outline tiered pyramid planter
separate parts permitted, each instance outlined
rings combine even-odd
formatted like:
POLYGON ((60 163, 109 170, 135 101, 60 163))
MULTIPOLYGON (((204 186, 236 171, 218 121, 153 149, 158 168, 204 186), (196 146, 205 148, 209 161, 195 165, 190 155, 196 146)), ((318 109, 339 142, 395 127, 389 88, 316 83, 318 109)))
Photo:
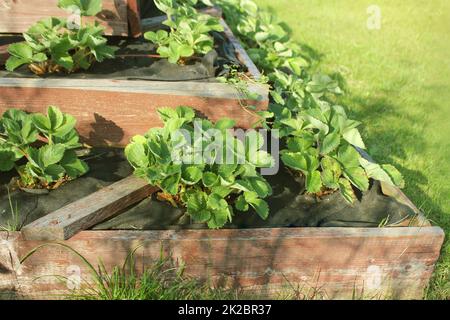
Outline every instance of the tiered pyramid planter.
MULTIPOLYGON (((444 237, 443 229, 432 226, 400 190, 383 185, 384 192, 414 209, 417 214, 415 218, 395 227, 381 228, 272 228, 225 230, 93 231, 90 228, 157 191, 137 178, 129 177, 31 223, 18 232, 0 232, 0 298, 58 298, 67 293, 67 284, 52 276, 80 276, 84 281, 93 282, 87 266, 73 253, 59 246, 44 247, 21 264, 20 260, 33 249, 43 244, 57 242, 70 246, 94 264, 100 259, 108 269, 122 265, 129 253, 138 246, 136 266, 141 270, 160 257, 161 251, 186 265, 186 275, 231 287, 240 287, 254 292, 260 296, 277 297, 297 289, 307 291, 315 290, 317 296, 328 298, 382 298, 421 299, 434 269, 444 237)), ((190 105, 212 120, 227 116, 236 119, 240 127, 249 128, 256 119, 242 105, 242 99, 236 89, 226 84, 193 82, 156 82, 117 80, 82 80, 69 78, 63 80, 7 78, 0 79, 0 112, 12 107, 21 108, 31 112, 43 112, 48 105, 57 105, 64 111, 77 117, 79 133, 94 145, 124 146, 134 134, 143 134, 149 127, 161 125, 155 111, 160 106, 190 105)), ((254 78, 259 78, 259 72, 227 28, 227 39, 234 44, 240 58, 254 78)), ((249 83, 249 89, 260 94, 259 101, 247 101, 263 110, 268 104, 268 87, 249 83)), ((144 21, 142 25, 151 25, 153 21, 144 21)))
MULTIPOLYGON (((163 106, 176 107, 181 105, 193 107, 201 114, 212 120, 217 120, 223 117, 236 119, 238 128, 250 128, 260 119, 245 106, 251 106, 259 110, 267 109, 269 100, 268 95, 269 87, 252 81, 248 83, 248 91, 257 95, 256 100, 248 100, 247 96, 232 85, 216 82, 186 81, 151 81, 100 79, 74 79, 69 76, 62 78, 36 78, 0 77, 0 114, 10 108, 17 108, 32 112, 44 112, 48 105, 56 105, 64 112, 74 116, 78 119, 77 128, 81 137, 90 144, 119 147, 126 145, 132 136, 145 133, 149 128, 162 125, 155 110, 163 106)), ((223 19, 221 19, 226 40, 234 46, 236 56, 248 71, 246 76, 257 81, 261 75, 245 51, 241 46, 223 19)), ((163 19, 157 18, 141 20, 143 30, 148 30, 160 24, 163 19)), ((211 14, 221 14, 212 9, 211 14)))

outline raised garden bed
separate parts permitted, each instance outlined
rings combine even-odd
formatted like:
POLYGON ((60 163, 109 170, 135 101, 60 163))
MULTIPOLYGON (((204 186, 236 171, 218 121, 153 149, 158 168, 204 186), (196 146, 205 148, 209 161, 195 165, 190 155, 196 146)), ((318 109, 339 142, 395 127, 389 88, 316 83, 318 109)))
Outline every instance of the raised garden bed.
MULTIPOLYGON (((91 282, 89 270, 77 256, 63 248, 56 246, 43 248, 21 265, 19 260, 37 246, 55 241, 68 245, 79 252, 92 263, 101 260, 108 269, 123 263, 130 252, 139 246, 136 264, 139 272, 160 256, 161 251, 186 265, 186 275, 229 287, 239 287, 273 298, 300 288, 330 299, 359 297, 374 298, 420 299, 433 271, 444 237, 442 229, 431 225, 401 191, 385 184, 381 184, 382 192, 402 204, 397 207, 401 212, 406 205, 412 214, 383 228, 371 227, 276 227, 276 219, 260 225, 251 220, 246 228, 241 229, 231 226, 223 230, 206 230, 204 226, 174 223, 176 212, 154 199, 143 200, 137 207, 132 206, 158 189, 151 189, 144 181, 135 178, 124 178, 132 171, 113 153, 112 157, 90 162, 92 174, 69 183, 45 200, 47 207, 57 211, 47 215, 40 208, 37 216, 27 214, 26 226, 19 232, 0 232, 1 249, 0 254, 0 291, 3 298, 54 298, 67 293, 67 284, 50 275, 70 276, 74 268, 80 268, 82 279, 91 282), (54 204, 64 201, 60 210, 54 204), (78 193, 83 188, 86 197, 78 193), (113 166, 117 170, 107 174, 113 166), (167 222, 158 226, 158 220, 167 222)), ((30 202, 28 198, 19 198, 23 206, 30 202)), ((274 201, 268 200, 271 208, 277 201, 275 196, 274 201)), ((331 218, 328 225, 339 225, 331 218)), ((285 208, 293 204, 286 201, 285 208)), ((282 213, 272 212, 275 217, 282 213)))
MULTIPOLYGON (((444 237, 443 230, 437 227, 424 226, 420 227, 368 228, 284 228, 239 230, 125 231, 83 231, 64 243, 75 249, 92 262, 101 258, 107 268, 122 264, 131 250, 142 244, 137 255, 137 266, 149 265, 159 257, 161 250, 186 263, 186 274, 202 279, 208 278, 231 287, 240 286, 259 294, 267 293, 271 298, 293 289, 289 284, 301 287, 306 290, 315 289, 328 298, 348 298, 356 297, 375 298, 421 299, 434 269, 444 237)), ((0 293, 2 298, 57 298, 56 294, 67 294, 67 286, 50 275, 70 276, 70 266, 81 267, 83 279, 89 279, 89 272, 78 257, 58 247, 49 247, 34 255, 22 266, 18 260, 37 246, 47 242, 39 241, 26 241, 19 232, 9 233, 0 231, 1 255, 0 293)))
MULTIPOLYGON (((136 265, 139 271, 160 257, 162 251, 172 258, 186 264, 186 275, 231 288, 240 288, 273 298, 293 291, 314 292, 314 297, 335 298, 421 298, 433 271, 444 237, 442 229, 433 227, 401 191, 390 184, 369 180, 370 175, 350 159, 341 165, 352 164, 353 173, 359 173, 360 185, 367 179, 368 188, 354 194, 349 180, 341 179, 340 184, 347 183, 346 196, 352 197, 353 205, 328 189, 319 188, 319 192, 309 192, 308 172, 302 175, 282 166, 278 175, 266 179, 274 192, 263 191, 265 186, 257 185, 266 198, 271 215, 264 221, 253 212, 241 214, 222 230, 208 230, 204 224, 193 224, 183 212, 157 200, 159 189, 131 175, 133 170, 117 148, 95 149, 88 155, 90 172, 47 193, 34 189, 30 193, 14 190, 9 194, 4 187, 12 177, 12 171, 0 175, 0 209, 7 212, 4 202, 19 203, 17 222, 21 227, 21 232, 0 232, 0 298, 56 298, 67 293, 67 285, 57 277, 79 276, 88 283, 92 283, 88 268, 77 255, 57 245, 43 247, 21 264, 21 259, 37 247, 54 241, 73 248, 93 264, 100 259, 107 269, 122 265, 131 251, 138 247, 136 265)), ((249 84, 251 91, 259 93, 258 101, 244 101, 237 90, 229 85, 205 81, 148 81, 136 80, 141 74, 127 75, 133 79, 109 78, 108 73, 94 79, 85 79, 89 74, 77 74, 67 80, 59 77, 39 79, 19 72, 1 79, 0 113, 6 108, 26 106, 25 111, 40 112, 50 104, 58 106, 78 119, 78 131, 93 147, 126 145, 131 136, 161 124, 156 112, 157 107, 185 105, 194 107, 199 115, 214 120, 224 117, 236 119, 237 126, 247 128, 255 122, 255 116, 244 107, 247 102, 262 110, 268 106, 267 88, 258 84, 249 84)), ((246 68, 249 76, 257 79, 260 74, 222 20, 226 42, 234 45, 235 55, 246 68)), ((356 132, 352 131, 343 153, 349 158, 356 153, 349 140, 361 145, 356 132)), ((321 157, 337 149, 336 144, 328 144, 327 149, 319 143, 321 157)), ((187 110, 177 111, 171 120, 187 121, 187 110)), ((161 18, 140 21, 145 28, 159 25, 161 18)), ((264 197, 255 191, 251 201, 244 198, 247 207, 264 197)), ((380 169, 364 154, 367 165, 380 176, 380 169)), ((226 209, 230 203, 217 200, 210 205, 226 209)), ((204 192, 211 191, 205 181, 196 180, 204 192)), ((321 79, 312 81, 312 90, 322 86, 321 79)), ((121 68, 114 63, 105 68, 111 72, 121 68)), ((53 114, 53 118, 62 128, 64 120, 53 114)), ((229 119, 220 125, 230 128, 234 126, 229 119)), ((326 78, 325 90, 335 90, 326 78)), ((43 124, 45 134, 45 121, 34 118, 33 123, 43 124)), ((335 108, 336 115, 344 117, 342 109, 335 108)), ((228 193, 230 202, 239 195, 228 193)), ((125 49, 132 49, 135 43, 128 43, 125 49)), ((268 210, 256 210, 261 217, 268 210)), ((37 142, 52 144, 51 139, 37 142)))
MULTIPOLYGON (((105 73, 100 64, 97 73, 43 78, 36 77, 26 70, 13 74, 0 70, 0 114, 8 108, 21 108, 29 112, 43 112, 48 105, 58 105, 62 111, 72 114, 78 119, 78 131, 84 140, 92 145, 125 146, 133 135, 144 133, 149 127, 162 125, 156 115, 156 109, 163 106, 175 107, 181 105, 195 107, 197 111, 214 121, 227 116, 236 119, 238 127, 249 128, 260 119, 245 106, 252 106, 259 110, 268 109, 268 86, 252 82, 248 82, 248 90, 258 98, 250 98, 235 86, 218 82, 214 74, 198 75, 196 70, 192 71, 192 66, 179 67, 178 73, 189 72, 194 75, 194 80, 169 79, 173 81, 159 81, 152 77, 145 77, 140 70, 126 69, 125 58, 118 58, 108 65, 125 65, 119 73, 105 73)), ((225 29, 222 35, 225 41, 246 71, 249 79, 260 79, 260 74, 222 18, 221 23, 225 29)), ((142 20, 143 30, 152 29, 162 21, 159 17, 142 20)), ((152 69, 153 62, 149 58, 131 58, 135 64, 137 59, 148 69, 152 69)), ((131 47, 123 48, 125 56, 136 50, 131 47)), ((210 13, 221 14, 214 10, 210 13)), ((158 72, 150 70, 153 75, 158 72)), ((200 65, 201 70, 206 69, 200 65)))

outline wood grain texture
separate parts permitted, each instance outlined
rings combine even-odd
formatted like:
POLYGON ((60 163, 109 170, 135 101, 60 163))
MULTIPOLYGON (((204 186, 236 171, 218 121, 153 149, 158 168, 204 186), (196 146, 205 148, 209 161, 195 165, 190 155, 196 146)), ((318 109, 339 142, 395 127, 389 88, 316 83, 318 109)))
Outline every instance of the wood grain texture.
MULTIPOLYGON (((374 298, 420 299, 433 271, 444 237, 442 229, 435 227, 417 228, 295 228, 232 230, 149 231, 83 231, 64 243, 78 251, 92 263, 96 264, 100 258, 108 269, 122 265, 130 251, 141 245, 136 254, 138 272, 142 272, 143 267, 151 265, 160 255, 160 250, 186 265, 186 275, 206 280, 228 287, 238 287, 271 297, 292 293, 290 286, 316 290, 326 298, 335 299, 358 297, 374 298)), ((84 280, 92 281, 88 270, 78 257, 57 245, 40 250, 24 263, 15 288, 18 295, 27 298, 47 298, 51 295, 65 293, 65 285, 50 277, 35 279, 40 276, 54 274, 68 276, 69 267, 78 267, 84 280)), ((15 249, 12 255, 22 257, 43 242, 35 241, 26 241, 16 232, 15 249)))
POLYGON ((49 105, 56 105, 63 111, 77 117, 77 128, 84 142, 96 146, 123 146, 129 143, 131 137, 137 134, 144 134, 152 127, 158 127, 163 125, 158 116, 156 110, 161 107, 176 107, 182 105, 192 107, 198 111, 199 116, 204 116, 214 121, 224 117, 236 119, 238 127, 249 128, 259 119, 257 115, 245 108, 242 104, 248 104, 255 105, 260 111, 268 108, 268 88, 252 84, 249 90, 259 93, 260 101, 246 101, 233 86, 218 83, 126 81, 111 80, 39 79, 0 79, 0 115, 9 108, 17 108, 32 112, 44 112, 49 105))
POLYGON ((138 37, 142 34, 141 23, 140 10, 138 0, 129 0, 127 1, 128 7, 128 17, 129 31, 129 35, 133 37, 138 37))
MULTIPOLYGON (((57 7, 58 0, 0 0, 0 33, 24 33, 34 23, 43 18, 52 16, 57 17, 66 18, 70 15, 65 11, 57 7)), ((105 34, 109 35, 128 36, 128 21, 127 0, 103 0, 103 11, 96 16, 95 19, 90 17, 85 20, 90 21, 96 20, 106 27, 105 34)))
MULTIPOLYGON (((85 79, 73 79, 69 78, 51 79, 35 78, 31 79, 19 78, 0 78, 0 114, 10 108, 16 108, 23 109, 29 112, 44 112, 49 105, 55 105, 78 119, 77 128, 84 142, 96 146, 107 146, 122 147, 127 144, 133 135, 146 133, 149 128, 163 125, 156 113, 156 109, 163 107, 176 107, 181 105, 193 107, 198 111, 199 116, 203 116, 215 121, 225 117, 232 118, 237 121, 237 127, 244 128, 251 128, 261 118, 244 106, 249 105, 255 106, 257 110, 267 110, 269 102, 269 86, 260 84, 248 83, 248 90, 259 97, 255 100, 249 100, 233 86, 221 83, 197 82, 134 81, 122 80, 85 79)), ((248 68, 251 77, 258 78, 259 73, 250 60, 242 53, 237 55, 248 68)), ((220 11, 212 7, 210 14, 221 15, 220 11)), ((228 32, 226 37, 233 37, 232 33, 228 32)))
POLYGON ((236 54, 239 60, 243 62, 247 67, 249 73, 255 81, 261 79, 261 74, 258 69, 245 50, 242 46, 241 42, 235 37, 232 31, 223 18, 221 18, 220 21, 221 24, 224 28, 224 32, 227 37, 235 49, 236 54))
POLYGON ((132 176, 124 179, 87 196, 39 219, 23 227, 21 232, 26 240, 67 240, 80 231, 88 229, 103 221, 116 215, 128 207, 141 201, 159 189, 148 185, 148 181, 132 176))
POLYGON ((9 57, 9 54, 7 50, 9 45, 0 45, 0 66, 3 66, 9 57))
POLYGON ((13 234, 6 232, 0 232, 0 300, 10 299, 14 299, 16 295, 16 288, 18 284, 16 280, 16 268, 18 265, 18 259, 11 253, 17 252, 17 233, 13 234))

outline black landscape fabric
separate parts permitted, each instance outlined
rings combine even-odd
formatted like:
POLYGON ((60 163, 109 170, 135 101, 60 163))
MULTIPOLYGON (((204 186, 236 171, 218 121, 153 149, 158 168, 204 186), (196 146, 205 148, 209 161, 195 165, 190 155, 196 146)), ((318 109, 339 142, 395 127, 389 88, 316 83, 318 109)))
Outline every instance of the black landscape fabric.
MULTIPOLYGON (((293 178, 286 168, 282 167, 277 175, 265 177, 273 187, 273 194, 268 200, 270 211, 270 217, 264 221, 256 213, 251 211, 243 213, 236 211, 233 221, 226 228, 300 227, 378 227, 380 223, 395 224, 415 215, 414 211, 409 207, 398 202, 394 199, 382 194, 380 183, 373 181, 369 191, 361 195, 354 205, 348 204, 338 192, 318 199, 314 196, 304 194, 304 182, 299 178, 293 178)), ((66 205, 132 174, 132 169, 124 157, 123 152, 115 149, 96 149, 88 161, 91 171, 86 175, 59 188, 47 194, 32 194, 17 190, 10 193, 12 208, 17 208, 22 226, 66 205)), ((113 218, 96 226, 96 230, 122 229, 127 230, 147 230, 207 228, 203 225, 191 224, 190 220, 181 209, 173 207, 169 204, 158 201, 154 195, 113 218)), ((0 194, 0 225, 5 225, 11 218, 11 209, 6 186, 14 174, 1 173, 0 178, 1 187, 0 194)))

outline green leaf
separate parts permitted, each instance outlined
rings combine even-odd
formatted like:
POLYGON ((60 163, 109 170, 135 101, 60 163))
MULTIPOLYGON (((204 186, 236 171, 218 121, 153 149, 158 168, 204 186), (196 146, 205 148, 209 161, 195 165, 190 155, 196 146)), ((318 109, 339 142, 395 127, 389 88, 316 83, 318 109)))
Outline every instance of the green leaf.
POLYGON ((189 107, 182 106, 178 106, 175 111, 178 117, 187 121, 187 122, 191 122, 195 117, 195 113, 193 109, 189 107))
POLYGON ((323 184, 327 187, 331 189, 338 189, 339 187, 339 180, 342 174, 342 170, 340 165, 339 162, 332 158, 328 156, 325 156, 321 161, 322 172, 321 175, 323 184))
POLYGON ((198 167, 192 166, 187 166, 189 167, 184 167, 182 173, 182 178, 184 182, 190 185, 193 185, 197 183, 201 180, 203 176, 203 172, 198 167))
POLYGON ((95 57, 98 62, 102 62, 106 59, 111 59, 115 58, 115 54, 118 49, 117 47, 114 47, 103 44, 91 49, 91 52, 95 57))
POLYGON ((304 155, 300 153, 283 153, 281 157, 282 160, 285 165, 293 169, 302 171, 303 172, 307 172, 308 170, 308 163, 304 155))
POLYGON ((172 108, 166 107, 162 108, 159 108, 157 111, 162 121, 166 122, 170 119, 178 119, 179 117, 179 116, 176 110, 172 108))
POLYGON ((63 124, 64 120, 64 116, 61 111, 57 108, 53 106, 50 106, 47 111, 47 115, 50 122, 50 127, 54 130, 55 130, 61 126, 63 124))
POLYGON ((253 200, 250 204, 255 210, 260 217, 264 220, 265 220, 268 218, 269 214, 269 207, 266 201, 259 199, 253 200))
POLYGON ((216 229, 221 228, 226 224, 230 216, 230 211, 228 207, 227 208, 220 210, 214 210, 211 218, 208 222, 208 227, 212 229, 216 229))
POLYGON ((34 125, 41 131, 46 132, 50 132, 52 128, 51 125, 50 119, 49 119, 45 116, 42 114, 34 114, 32 120, 34 125))
POLYGON ((167 193, 172 195, 176 195, 178 193, 179 187, 180 178, 181 178, 180 174, 175 174, 166 178, 162 181, 160 186, 163 191, 167 193))
POLYGON ((264 178, 260 177, 250 177, 245 179, 245 181, 246 181, 250 191, 253 191, 257 193, 260 198, 264 198, 272 194, 272 189, 270 185, 264 178))
POLYGON ((188 197, 187 208, 189 215, 193 215, 197 212, 199 212, 207 208, 207 197, 206 193, 202 192, 195 192, 188 197))
POLYGON ((48 60, 48 58, 46 54, 42 53, 37 53, 39 54, 35 54, 32 58, 33 62, 39 62, 37 63, 43 62, 48 60))
POLYGON ((386 165, 382 165, 382 167, 390 177, 395 186, 399 187, 400 188, 404 188, 405 184, 405 183, 404 179, 402 175, 395 167, 391 165, 385 164, 386 165))
POLYGON ((346 141, 353 145, 362 149, 366 149, 366 147, 364 143, 360 134, 359 130, 355 128, 352 129, 345 132, 344 131, 343 137, 346 141))
POLYGON ((16 69, 21 66, 30 62, 30 61, 25 59, 12 56, 10 56, 6 62, 5 66, 7 71, 13 72, 16 69))
POLYGON ((302 153, 313 146, 314 142, 314 136, 305 133, 300 136, 290 137, 287 140, 287 146, 289 150, 290 151, 295 153, 299 152, 302 153))
POLYGON ((60 137, 59 134, 54 136, 53 142, 56 143, 63 144, 66 148, 67 149, 72 149, 80 147, 81 145, 79 142, 79 137, 77 132, 73 128, 73 130, 69 132, 65 135, 60 137))
POLYGON ((27 61, 31 61, 33 57, 33 51, 31 47, 25 42, 21 42, 12 44, 8 47, 8 51, 11 56, 18 58, 23 59, 27 61))
POLYGON ((15 162, 15 153, 9 150, 0 149, 0 171, 6 172, 11 170, 14 168, 15 162))
POLYGON ((63 123, 57 127, 55 131, 53 132, 54 136, 59 137, 61 138, 66 137, 72 132, 71 136, 73 136, 73 132, 76 124, 76 118, 72 116, 67 114, 63 114, 63 123))
POLYGON ((203 175, 202 180, 205 187, 211 187, 217 183, 219 179, 219 178, 215 173, 209 172, 205 172, 203 175))
POLYGON ((368 177, 379 181, 383 181, 393 185, 393 183, 390 177, 384 169, 379 165, 375 163, 369 161, 361 157, 360 162, 361 166, 363 167, 368 177))
POLYGON ((233 190, 231 188, 224 186, 216 186, 212 188, 212 193, 220 195, 220 197, 224 198, 228 196, 233 190))
POLYGON ((204 223, 210 220, 212 216, 212 212, 210 210, 206 209, 203 209, 198 211, 192 212, 190 213, 191 217, 197 222, 200 223, 204 223))
POLYGON ((226 118, 220 120, 215 124, 215 128, 219 130, 223 130, 232 129, 236 124, 237 123, 233 120, 226 118))
POLYGON ((52 145, 46 145, 40 148, 39 151, 39 159, 42 164, 46 167, 50 166, 51 165, 59 163, 62 159, 64 155, 66 149, 65 149, 64 145, 59 144, 56 144, 52 145))
POLYGON ((322 187, 321 174, 319 171, 313 171, 313 172, 306 174, 306 188, 308 193, 312 193, 313 194, 318 193, 320 192, 322 187))
POLYGON ((68 150, 65 154, 63 158, 60 163, 60 164, 64 169, 67 175, 72 179, 78 178, 79 177, 85 174, 89 171, 89 168, 85 161, 79 160, 76 154, 73 150, 68 150))
POLYGON ((345 168, 344 171, 344 176, 348 179, 349 179, 352 184, 360 190, 363 191, 367 191, 369 187, 369 180, 364 170, 360 167, 355 167, 357 168, 345 168))
POLYGON ((34 126, 31 120, 32 119, 28 117, 27 119, 22 122, 22 127, 20 130, 20 134, 22 141, 23 144, 31 144, 37 141, 39 134, 35 127, 34 126))
POLYGON ((74 66, 74 62, 72 56, 68 53, 63 55, 54 56, 55 63, 63 67, 68 70, 71 70, 74 66))
POLYGON ((182 45, 177 48, 178 54, 181 57, 191 57, 195 52, 193 48, 191 46, 187 45, 182 45))
POLYGON ((231 177, 238 167, 238 164, 234 163, 236 164, 223 164, 219 165, 218 169, 218 173, 221 177, 226 178, 231 177))
POLYGON ((321 145, 321 153, 325 155, 337 149, 337 148, 340 144, 341 138, 340 140, 340 135, 334 132, 326 136, 321 145))
POLYGON ((212 209, 215 210, 221 210, 228 207, 228 206, 227 202, 219 195, 214 193, 208 197, 207 206, 212 209))
POLYGON ((341 164, 344 168, 348 168, 359 167, 360 165, 359 161, 361 157, 359 153, 357 152, 355 148, 350 145, 344 145, 346 146, 341 146, 338 150, 338 154, 336 158, 341 164))
POLYGON ((339 187, 341 195, 343 196, 346 201, 350 203, 354 203, 356 197, 350 183, 347 179, 343 178, 342 177, 339 181, 339 187))
POLYGON ((49 183, 52 182, 56 181, 64 177, 65 171, 65 169, 60 165, 56 164, 52 164, 45 168, 44 173, 46 176, 45 178, 49 183))
POLYGON ((244 196, 245 200, 249 203, 252 203, 258 200, 258 194, 256 192, 252 191, 247 191, 249 192, 244 192, 244 196))
POLYGON ((268 168, 273 167, 275 161, 269 153, 265 151, 258 151, 249 155, 249 162, 256 166, 256 167, 263 168, 268 168))
POLYGON ((235 203, 235 205, 236 209, 243 212, 247 212, 249 208, 249 204, 248 203, 245 199, 244 195, 240 195, 237 199, 235 203))

